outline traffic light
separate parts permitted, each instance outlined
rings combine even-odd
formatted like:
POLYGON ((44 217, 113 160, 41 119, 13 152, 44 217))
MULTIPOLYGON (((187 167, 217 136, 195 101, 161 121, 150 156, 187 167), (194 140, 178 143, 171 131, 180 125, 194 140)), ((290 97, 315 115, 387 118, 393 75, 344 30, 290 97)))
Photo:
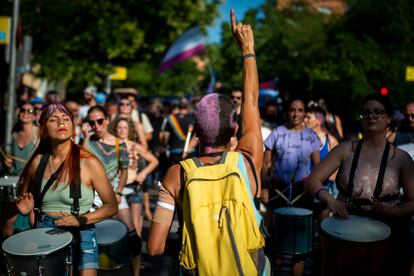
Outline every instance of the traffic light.
POLYGON ((383 86, 380 90, 381 95, 388 95, 388 91, 389 93, 388 88, 384 87, 383 86))

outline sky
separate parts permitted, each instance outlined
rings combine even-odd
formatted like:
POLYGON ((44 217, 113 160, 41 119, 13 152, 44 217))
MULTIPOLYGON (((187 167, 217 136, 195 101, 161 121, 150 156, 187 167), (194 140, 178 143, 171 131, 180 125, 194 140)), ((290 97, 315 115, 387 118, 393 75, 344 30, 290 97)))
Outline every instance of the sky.
POLYGON ((215 25, 211 27, 207 28, 208 36, 207 42, 212 43, 219 43, 221 40, 221 26, 222 22, 229 22, 229 16, 231 7, 235 10, 236 20, 240 20, 243 19, 245 12, 250 8, 254 8, 259 6, 263 4, 266 0, 224 0, 224 3, 220 5, 220 15, 215 21, 215 25))

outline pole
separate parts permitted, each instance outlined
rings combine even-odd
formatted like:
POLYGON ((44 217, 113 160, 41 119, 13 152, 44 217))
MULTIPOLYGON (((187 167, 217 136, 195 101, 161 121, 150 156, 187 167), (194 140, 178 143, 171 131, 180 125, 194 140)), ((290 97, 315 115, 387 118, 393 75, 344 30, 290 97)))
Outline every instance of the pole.
POLYGON ((106 79, 106 84, 105 91, 107 95, 110 95, 112 91, 112 88, 111 75, 108 75, 106 79))
POLYGON ((14 109, 15 109, 16 71, 16 44, 17 24, 19 16, 19 0, 13 0, 13 9, 12 26, 10 43, 11 47, 10 60, 9 72, 8 89, 7 99, 8 103, 7 108, 7 115, 5 135, 5 146, 6 152, 11 152, 12 134, 12 128, 14 123, 15 117, 14 109))

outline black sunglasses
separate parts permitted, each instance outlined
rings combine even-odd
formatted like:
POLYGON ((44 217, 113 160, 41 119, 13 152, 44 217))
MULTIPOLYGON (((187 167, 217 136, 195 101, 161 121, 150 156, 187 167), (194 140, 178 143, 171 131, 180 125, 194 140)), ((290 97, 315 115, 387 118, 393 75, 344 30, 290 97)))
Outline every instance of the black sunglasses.
POLYGON ((414 113, 405 113, 405 116, 408 118, 414 119, 414 113))
POLYGON ((129 106, 132 104, 124 102, 120 102, 119 105, 122 106, 129 106))
POLYGON ((34 110, 33 109, 29 109, 21 108, 20 112, 22 113, 26 113, 33 114, 34 112, 34 110))
POLYGON ((105 119, 104 118, 100 118, 100 119, 95 120, 97 121, 89 120, 88 122, 91 127, 94 127, 97 122, 98 125, 102 125, 105 119))

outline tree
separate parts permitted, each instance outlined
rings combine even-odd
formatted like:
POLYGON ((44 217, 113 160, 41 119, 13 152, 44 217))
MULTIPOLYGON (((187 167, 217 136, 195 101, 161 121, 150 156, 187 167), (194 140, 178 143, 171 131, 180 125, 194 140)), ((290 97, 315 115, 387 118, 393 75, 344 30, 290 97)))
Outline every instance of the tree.
MULTIPOLYGON (((349 128, 355 128, 358 120, 359 105, 363 96, 369 93, 379 93, 381 87, 387 87, 395 107, 399 107, 411 97, 414 83, 405 82, 405 66, 414 64, 414 56, 411 51, 414 47, 414 34, 412 30, 414 23, 414 7, 409 0, 388 1, 384 0, 365 0, 363 1, 354 1, 349 12, 342 16, 325 16, 310 8, 305 2, 295 1, 293 6, 284 10, 278 10, 272 0, 256 10, 249 11, 243 20, 253 26, 255 33, 256 53, 258 57, 259 78, 263 81, 278 77, 281 94, 286 96, 293 93, 311 97, 322 96, 332 100, 334 111, 342 117, 349 128)), ((240 66, 237 52, 230 43, 231 39, 226 26, 222 26, 224 36, 220 54, 226 59, 216 64, 222 64, 220 77, 226 81, 240 81, 240 75, 233 70, 240 66)))
POLYGON ((164 53, 175 39, 192 24, 197 23, 203 28, 211 22, 217 14, 217 8, 219 1, 187 0, 154 1, 136 0, 127 0, 115 1, 103 0, 98 2, 90 0, 77 1, 63 0, 58 1, 46 0, 24 0, 21 5, 21 14, 25 28, 25 33, 30 33, 34 38, 33 51, 34 62, 41 65, 40 75, 50 79, 62 79, 68 81, 75 87, 81 87, 87 83, 103 84, 105 78, 111 71, 113 66, 125 66, 130 68, 127 81, 123 83, 113 82, 115 86, 132 85, 149 94, 175 92, 182 91, 197 75, 191 62, 186 63, 161 76, 155 74, 164 53), (181 89, 174 88, 174 83, 181 83, 181 89))

